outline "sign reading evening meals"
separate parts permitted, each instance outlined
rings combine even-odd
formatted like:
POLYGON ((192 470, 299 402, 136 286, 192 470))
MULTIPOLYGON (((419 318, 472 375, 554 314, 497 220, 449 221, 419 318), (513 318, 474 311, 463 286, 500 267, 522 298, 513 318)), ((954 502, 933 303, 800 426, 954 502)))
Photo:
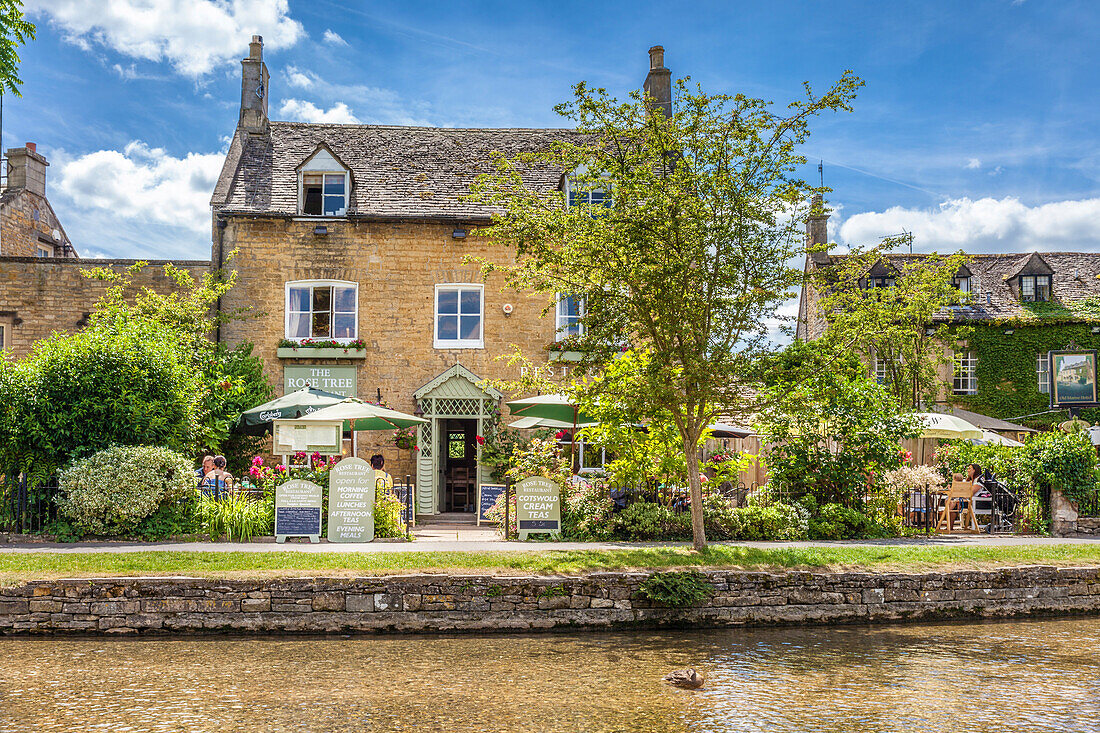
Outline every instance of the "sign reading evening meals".
POLYGON ((516 504, 517 528, 520 540, 525 540, 532 532, 542 532, 557 534, 561 532, 560 513, 560 486, 546 477, 532 477, 523 480, 516 484, 516 504))
POLYGON ((1097 350, 1064 350, 1050 352, 1051 396, 1051 407, 1090 406, 1097 403, 1097 350))
POLYGON ((375 472, 367 462, 358 458, 345 458, 337 463, 329 472, 329 494, 327 539, 331 542, 371 542, 374 538, 375 472))
POLYGON ((295 478, 276 487, 275 502, 275 534, 277 543, 283 543, 288 536, 308 536, 312 543, 320 542, 323 489, 319 484, 295 478))

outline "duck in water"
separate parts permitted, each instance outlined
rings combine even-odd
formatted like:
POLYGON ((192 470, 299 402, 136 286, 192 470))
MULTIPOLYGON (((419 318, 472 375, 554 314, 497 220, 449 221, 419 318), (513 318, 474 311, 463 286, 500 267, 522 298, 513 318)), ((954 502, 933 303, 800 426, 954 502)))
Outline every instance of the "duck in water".
POLYGON ((685 668, 687 669, 678 670, 671 672, 663 678, 665 682, 678 687, 689 689, 697 689, 702 687, 705 681, 704 677, 696 672, 695 668, 685 668))

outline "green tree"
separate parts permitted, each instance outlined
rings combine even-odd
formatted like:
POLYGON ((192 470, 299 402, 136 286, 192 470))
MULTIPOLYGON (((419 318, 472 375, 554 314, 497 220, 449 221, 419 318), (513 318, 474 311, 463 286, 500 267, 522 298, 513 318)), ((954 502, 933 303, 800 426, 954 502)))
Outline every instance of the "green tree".
POLYGON ((771 361, 764 375, 768 404, 761 415, 762 437, 768 446, 766 459, 770 485, 797 495, 809 494, 822 503, 834 502, 847 503, 858 502, 868 487, 883 471, 897 468, 901 463, 900 440, 916 435, 916 424, 911 416, 901 411, 884 387, 868 377, 865 368, 851 352, 834 353, 827 344, 796 342, 771 361))
POLYGON ((889 275, 894 283, 886 287, 873 287, 868 274, 877 263, 886 263, 885 252, 898 243, 889 238, 881 245, 868 249, 857 249, 815 274, 812 284, 820 295, 818 306, 828 324, 824 337, 836 350, 856 350, 871 366, 877 360, 885 373, 885 384, 899 405, 915 407, 936 401, 940 385, 938 366, 952 362, 944 346, 968 335, 969 329, 933 319, 946 310, 969 302, 969 295, 954 286, 954 278, 966 259, 962 252, 945 257, 936 254, 891 259, 899 266, 889 275))
POLYGON ((766 345, 766 322, 799 282, 800 274, 786 264, 798 246, 799 205, 813 192, 794 172, 806 160, 796 151, 809 134, 809 120, 826 111, 848 110, 861 81, 849 72, 822 96, 815 96, 807 85, 805 98, 791 103, 781 115, 765 100, 691 91, 683 80, 677 82, 673 114, 656 111, 653 100, 636 91, 624 102, 581 82, 574 89, 574 99, 555 108, 576 126, 576 134, 512 159, 496 156, 494 172, 478 178, 473 196, 498 210, 491 225, 477 232, 514 251, 514 264, 483 262, 486 271, 501 270, 510 285, 547 294, 566 293, 584 299, 583 334, 576 345, 586 354, 580 371, 601 370, 621 354, 624 342, 651 355, 640 375, 639 403, 651 414, 666 410, 679 433, 691 494, 694 547, 706 547, 699 466, 692 458, 705 429, 722 410, 749 404, 751 364, 766 345), (522 174, 531 170, 566 172, 571 205, 562 191, 543 191, 522 174))
POLYGON ((21 60, 18 51, 19 47, 26 44, 28 40, 34 40, 36 36, 36 26, 25 18, 22 0, 0 0, 0 94, 7 92, 21 98, 20 86, 24 83, 18 75, 19 64, 21 60))

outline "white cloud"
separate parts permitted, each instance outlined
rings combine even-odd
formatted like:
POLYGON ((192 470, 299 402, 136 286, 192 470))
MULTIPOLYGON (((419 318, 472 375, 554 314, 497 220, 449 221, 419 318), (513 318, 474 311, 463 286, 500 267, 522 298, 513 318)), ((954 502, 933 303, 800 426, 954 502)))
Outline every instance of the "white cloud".
POLYGON ((977 158, 972 157, 967 160, 965 167, 967 169, 979 169, 981 166, 981 161, 977 158))
POLYGON ((966 198, 950 199, 931 209, 893 207, 881 212, 866 212, 851 216, 842 223, 839 231, 840 239, 846 244, 873 244, 884 236, 904 231, 913 231, 915 250, 949 252, 960 248, 970 252, 1060 251, 1100 251, 1100 198, 1061 201, 1029 206, 1013 197, 998 199, 988 197, 976 200, 966 198))
MULTIPOLYGON (((322 99, 335 104, 327 113, 311 103, 292 99, 286 100, 280 108, 281 114, 289 114, 285 109, 296 110, 298 105, 310 105, 317 113, 336 114, 336 110, 342 107, 352 118, 351 108, 370 111, 362 118, 365 122, 386 124, 429 126, 430 107, 427 103, 407 101, 391 90, 363 85, 347 85, 331 83, 312 72, 289 65, 284 71, 283 77, 287 85, 293 88, 307 90, 322 99)), ((301 116, 304 121, 340 121, 335 119, 311 120, 301 116)))
POLYGON ((311 102, 299 100, 291 98, 284 100, 279 109, 280 114, 290 120, 314 123, 356 124, 360 121, 343 102, 336 103, 332 108, 326 110, 318 107, 311 102))
POLYGON ((112 0, 94 2, 84 0, 27 0, 26 9, 32 17, 47 18, 64 32, 67 40, 85 49, 103 46, 132 58, 169 63, 180 73, 190 77, 204 76, 218 65, 241 58, 247 54, 247 45, 253 34, 263 35, 266 49, 279 49, 293 46, 305 33, 301 24, 290 18, 287 0, 112 0))
POLYGON ((163 149, 149 147, 142 141, 132 141, 122 150, 101 150, 70 159, 62 150, 54 155, 57 168, 55 190, 75 207, 88 213, 106 213, 114 219, 152 226, 165 225, 182 228, 198 234, 208 234, 211 226, 209 200, 224 159, 224 153, 197 154, 189 153, 183 158, 172 157, 163 149))
POLYGON ((324 42, 338 46, 347 46, 349 45, 346 40, 342 38, 339 34, 330 29, 326 29, 323 35, 324 42))

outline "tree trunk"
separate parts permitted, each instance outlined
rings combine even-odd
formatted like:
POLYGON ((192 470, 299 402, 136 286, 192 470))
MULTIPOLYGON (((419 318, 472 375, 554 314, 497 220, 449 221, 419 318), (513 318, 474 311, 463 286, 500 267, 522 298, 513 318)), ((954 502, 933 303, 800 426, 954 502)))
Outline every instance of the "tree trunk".
POLYGON ((698 436, 692 437, 682 433, 690 493, 690 505, 692 522, 693 546, 696 551, 703 551, 707 546, 705 534, 702 493, 698 457, 698 436))

